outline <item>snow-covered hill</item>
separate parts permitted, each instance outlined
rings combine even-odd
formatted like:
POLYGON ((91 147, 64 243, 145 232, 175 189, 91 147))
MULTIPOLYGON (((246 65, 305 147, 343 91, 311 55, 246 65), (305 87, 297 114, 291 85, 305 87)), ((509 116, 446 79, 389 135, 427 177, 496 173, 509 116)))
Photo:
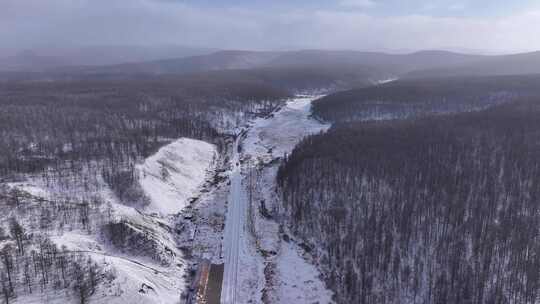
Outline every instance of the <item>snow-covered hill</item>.
POLYGON ((150 205, 145 208, 145 212, 158 213, 164 215, 179 213, 188 204, 190 199, 198 192, 200 186, 203 184, 217 157, 217 151, 214 145, 202 141, 186 138, 181 138, 166 146, 161 148, 157 153, 146 159, 144 163, 137 166, 140 178, 140 183, 145 193, 150 199, 150 205))
MULTIPOLYGON (((14 218, 22 225, 26 239, 25 243, 40 242, 44 238, 51 241, 64 254, 85 259, 91 258, 107 275, 107 279, 100 280, 96 290, 89 297, 92 303, 180 303, 187 288, 189 262, 184 258, 185 253, 179 249, 178 240, 180 232, 178 218, 173 216, 181 211, 189 202, 192 197, 199 195, 203 185, 211 175, 218 155, 217 148, 212 144, 197 140, 181 138, 165 146, 136 166, 140 186, 148 198, 149 204, 141 210, 120 201, 98 174, 89 188, 74 182, 66 186, 56 181, 44 180, 40 175, 30 176, 23 182, 0 185, 0 203, 18 202, 16 206, 0 216, 3 224, 14 218)), ((21 287, 16 289, 11 301, 15 303, 79 303, 78 296, 74 289, 53 286, 29 293, 24 287, 26 283, 21 280, 21 287)), ((38 276, 36 283, 42 284, 38 276)))

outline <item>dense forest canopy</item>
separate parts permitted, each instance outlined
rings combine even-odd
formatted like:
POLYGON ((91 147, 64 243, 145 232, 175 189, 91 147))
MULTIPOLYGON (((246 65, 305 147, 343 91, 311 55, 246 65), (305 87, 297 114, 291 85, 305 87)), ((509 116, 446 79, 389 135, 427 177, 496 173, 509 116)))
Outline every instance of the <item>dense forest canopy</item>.
POLYGON ((537 303, 540 286, 540 241, 538 233, 540 226, 539 204, 540 150, 540 100, 533 98, 512 102, 483 111, 400 121, 343 123, 335 126, 327 133, 311 136, 298 145, 280 169, 278 179, 284 202, 287 221, 292 231, 312 246, 328 275, 328 283, 335 290, 339 303, 537 303))
POLYGON ((155 79, 151 80, 39 82, 12 83, 2 84, 0 91, 0 122, 1 138, 0 169, 3 175, 12 172, 26 172, 38 169, 47 162, 69 159, 82 160, 94 160, 100 158, 125 158, 147 156, 166 140, 186 136, 218 143, 222 140, 218 135, 232 118, 244 113, 274 109, 289 94, 259 82, 219 79, 214 81, 201 79, 155 79))
POLYGON ((532 96, 538 96, 540 92, 538 85, 540 76, 532 75, 530 76, 471 77, 462 77, 410 80, 400 80, 382 85, 356 89, 335 93, 322 98, 314 102, 313 113, 315 117, 332 122, 346 122, 362 120, 405 118, 440 113, 451 113, 482 109, 497 104, 510 101, 519 97, 532 96))

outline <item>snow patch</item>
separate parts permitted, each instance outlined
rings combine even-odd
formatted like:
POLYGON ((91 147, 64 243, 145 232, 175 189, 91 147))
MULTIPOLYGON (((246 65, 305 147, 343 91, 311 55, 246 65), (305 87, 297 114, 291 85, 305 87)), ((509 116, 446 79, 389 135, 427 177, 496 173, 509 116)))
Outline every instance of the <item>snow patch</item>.
POLYGON ((146 159, 144 163, 136 167, 139 172, 141 186, 152 202, 146 208, 145 212, 153 212, 165 215, 178 213, 184 209, 189 202, 189 200, 195 196, 206 179, 207 173, 213 166, 217 155, 217 151, 215 146, 206 142, 187 138, 182 138, 160 149, 157 153, 146 159))
POLYGON ((377 85, 381 85, 393 82, 399 80, 399 78, 395 77, 392 78, 384 79, 376 81, 375 84, 377 85))
POLYGON ((259 118, 254 121, 252 129, 249 131, 249 135, 244 142, 246 154, 265 159, 269 156, 270 158, 281 157, 291 152, 297 143, 306 136, 327 130, 330 126, 329 124, 322 124, 310 117, 311 111, 311 102, 318 97, 299 97, 290 101, 279 111, 269 118, 259 118))
POLYGON ((323 282, 319 277, 319 272, 315 266, 307 261, 302 256, 302 250, 292 242, 282 242, 279 258, 277 260, 277 281, 281 283, 277 287, 278 303, 333 303, 332 298, 332 292, 328 290, 323 282))

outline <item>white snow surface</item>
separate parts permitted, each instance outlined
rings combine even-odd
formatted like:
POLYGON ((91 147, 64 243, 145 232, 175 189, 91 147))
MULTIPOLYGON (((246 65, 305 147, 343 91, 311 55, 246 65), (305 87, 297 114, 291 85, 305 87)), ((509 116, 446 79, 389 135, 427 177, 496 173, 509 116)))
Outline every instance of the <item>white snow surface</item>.
POLYGON ((389 78, 381 80, 376 81, 375 84, 380 85, 381 85, 393 82, 399 80, 399 78, 395 77, 391 77, 393 78, 389 78))
POLYGON ((302 250, 296 245, 291 243, 282 242, 280 253, 277 259, 277 272, 279 285, 277 289, 277 302, 282 303, 333 303, 332 298, 332 292, 327 289, 325 285, 319 277, 319 272, 315 266, 307 262, 302 256, 302 250))
MULTIPOLYGON (((248 210, 249 206, 248 195, 242 181, 243 180, 242 169, 238 162, 240 157, 235 148, 232 160, 234 165, 230 173, 231 186, 225 226, 223 245, 224 251, 224 264, 225 264, 221 297, 221 304, 227 304, 246 303, 250 300, 261 299, 260 286, 264 283, 262 280, 263 276, 262 259, 257 253, 257 251, 249 234, 248 210)), ((235 146, 238 146, 240 139, 238 139, 235 146)))
POLYGON ((145 208, 145 212, 153 212, 165 215, 174 214, 182 211, 189 202, 189 199, 195 196, 207 177, 208 171, 212 169, 217 153, 216 147, 209 143, 202 141, 186 138, 181 138, 170 144, 161 148, 157 153, 147 158, 143 164, 136 166, 139 173, 141 186, 146 194, 150 198, 151 204, 145 208))
POLYGON ((321 96, 301 96, 290 101, 279 111, 270 118, 259 118, 255 120, 246 140, 244 141, 245 149, 245 154, 261 159, 268 160, 268 157, 282 157, 285 153, 289 154, 300 140, 308 135, 327 130, 331 126, 328 124, 323 124, 318 121, 311 118, 311 102, 321 96))
MULTIPOLYGON (((269 164, 275 159, 291 152, 296 144, 305 136, 327 130, 330 126, 319 122, 311 118, 311 102, 318 97, 308 96, 301 96, 290 101, 281 109, 269 117, 256 119, 249 124, 244 137, 240 138, 237 144, 243 146, 242 153, 237 153, 236 148, 232 159, 233 167, 229 175, 232 182, 223 243, 225 268, 221 304, 238 303, 262 303, 262 293, 264 288, 267 292, 268 298, 277 303, 331 303, 331 293, 320 278, 317 268, 304 258, 296 245, 280 242, 278 223, 261 217, 256 199, 249 203, 248 196, 249 183, 248 172, 256 170, 254 166, 269 164), (269 264, 275 264, 275 279, 265 277, 264 268, 269 264), (266 258, 262 256, 260 249, 276 251, 277 256, 266 258), (236 162, 240 159, 251 161, 236 162)), ((259 185, 255 185, 256 197, 263 196, 270 204, 270 197, 275 195, 270 181, 262 182, 257 178, 259 185)), ((275 163, 264 169, 268 174, 262 173, 275 183, 275 163)))
POLYGON ((101 262, 114 268, 115 274, 117 276, 112 285, 105 286, 101 286, 100 290, 90 299, 98 303, 116 303, 120 304, 131 303, 166 303, 177 304, 180 298, 180 293, 184 288, 184 283, 181 277, 184 273, 184 270, 178 266, 163 266, 156 263, 150 263, 144 259, 137 259, 133 257, 127 257, 108 252, 91 236, 72 232, 68 232, 51 238, 59 247, 65 245, 69 251, 82 252, 90 256, 96 261, 101 262), (141 292, 142 286, 147 286, 145 292, 141 292))

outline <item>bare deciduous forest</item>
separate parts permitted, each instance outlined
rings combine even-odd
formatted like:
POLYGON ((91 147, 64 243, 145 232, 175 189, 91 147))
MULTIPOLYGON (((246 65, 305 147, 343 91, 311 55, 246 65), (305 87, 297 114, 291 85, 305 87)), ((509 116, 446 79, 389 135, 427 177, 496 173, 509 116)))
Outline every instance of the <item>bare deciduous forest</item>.
MULTIPOLYGON (((528 96, 486 110, 467 113, 443 115, 405 120, 341 123, 334 126, 327 133, 311 136, 303 140, 280 168, 278 176, 287 226, 309 246, 327 276, 327 283, 335 290, 338 303, 537 303, 540 286, 540 242, 538 235, 540 220, 538 208, 540 165, 540 104, 537 97, 528 96)), ((343 112, 338 102, 337 109, 327 107, 320 115, 339 121, 348 121, 353 117, 362 120, 364 108, 351 103, 347 107, 356 111, 343 112)), ((319 111, 332 96, 318 102, 319 111)), ((370 91, 379 91, 383 88, 375 88, 370 91)))
POLYGON ((101 235, 112 246, 123 252, 145 256, 164 264, 170 263, 171 251, 158 241, 162 236, 146 227, 136 226, 128 220, 111 218, 111 209, 98 197, 91 196, 106 185, 123 204, 142 208, 147 200, 139 185, 135 164, 173 140, 182 137, 201 139, 215 144, 220 149, 225 149, 232 129, 245 120, 244 116, 271 111, 288 97, 288 93, 260 82, 227 79, 201 81, 167 78, 138 80, 96 81, 13 82, 0 84, 0 180, 7 182, 24 181, 27 176, 35 176, 47 186, 66 194, 60 199, 45 199, 11 188, 2 186, 0 197, 1 209, 10 210, 2 215, 2 221, 9 221, 9 231, 1 230, 2 254, 1 278, 3 299, 7 303, 23 295, 58 293, 66 290, 75 295, 81 303, 87 303, 98 285, 110 284, 115 277, 113 268, 103 260, 87 252, 80 252, 57 247, 46 235, 72 231, 101 235))
POLYGON ((339 303, 438 304, 536 304, 540 298, 540 217, 538 201, 540 193, 540 75, 414 78, 416 69, 438 67, 445 58, 457 65, 487 58, 434 51, 400 55, 357 52, 305 51, 295 52, 219 52, 209 56, 100 67, 66 67, 55 70, 0 72, 0 229, 0 301, 8 303, 39 299, 74 300, 79 303, 117 301, 132 302, 136 299, 185 301, 195 295, 192 283, 201 277, 201 265, 220 265, 222 274, 211 279, 228 287, 229 297, 235 299, 239 275, 253 296, 264 287, 261 304, 291 296, 279 288, 320 288, 312 292, 339 303), (297 275, 305 275, 304 283, 296 285, 297 275), (173 150, 162 149, 180 141, 173 150), (252 180, 252 171, 262 175, 252 180), (244 263, 252 268, 238 268, 244 263))
POLYGON ((315 117, 332 122, 349 122, 363 120, 402 119, 437 114, 462 112, 485 109, 490 106, 528 96, 537 96, 540 92, 537 84, 540 79, 537 75, 525 76, 471 77, 461 77, 426 79, 417 80, 413 79, 406 79, 377 86, 373 86, 345 91, 329 95, 314 102, 313 107, 313 113, 315 117))

